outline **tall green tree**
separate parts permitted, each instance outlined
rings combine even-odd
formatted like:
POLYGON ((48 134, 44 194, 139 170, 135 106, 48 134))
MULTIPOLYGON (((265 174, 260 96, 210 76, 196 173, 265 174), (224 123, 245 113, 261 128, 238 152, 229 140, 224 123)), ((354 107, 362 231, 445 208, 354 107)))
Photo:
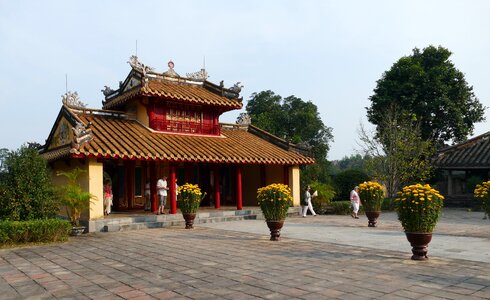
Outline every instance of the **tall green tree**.
POLYGON ((457 142, 463 141, 473 132, 474 124, 484 120, 484 112, 485 108, 479 101, 475 95, 472 88, 466 81, 464 74, 456 68, 450 60, 451 53, 447 48, 430 46, 421 50, 414 48, 412 54, 401 58, 378 80, 374 93, 370 98, 371 106, 367 108, 367 114, 369 121, 377 126, 377 132, 380 133, 384 128, 383 122, 386 112, 390 106, 394 105, 408 114, 414 114, 420 123, 421 137, 425 140, 432 140, 436 146, 448 141, 457 142))
POLYGON ((328 175, 327 171, 329 163, 326 158, 329 148, 329 143, 333 138, 332 133, 332 129, 324 124, 320 117, 317 106, 310 101, 304 101, 300 98, 293 96, 283 98, 272 91, 268 90, 252 94, 246 106, 246 112, 250 116, 252 124, 275 135, 293 143, 306 145, 311 147, 312 153, 317 163, 317 166, 309 166, 304 173, 305 180, 320 180, 326 183, 328 175))
POLYGON ((389 197, 394 197, 396 193, 405 185, 423 182, 431 177, 432 168, 429 159, 434 154, 435 150, 430 140, 423 140, 420 125, 417 121, 414 115, 401 115, 399 110, 392 106, 387 111, 381 125, 383 129, 381 132, 369 134, 361 124, 360 137, 361 145, 365 153, 369 159, 367 163, 368 169, 375 179, 379 180, 386 186, 389 197))

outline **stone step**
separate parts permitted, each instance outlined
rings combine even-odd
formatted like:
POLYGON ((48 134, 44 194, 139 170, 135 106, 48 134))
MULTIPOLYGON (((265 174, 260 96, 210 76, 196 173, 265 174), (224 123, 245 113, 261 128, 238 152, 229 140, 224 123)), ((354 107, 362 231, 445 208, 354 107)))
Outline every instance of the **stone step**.
MULTIPOLYGON (((111 217, 93 221, 90 221, 89 232, 112 232, 134 230, 153 228, 163 228, 173 226, 184 226, 185 224, 182 214, 178 213, 176 214, 154 215, 149 214, 120 217, 115 217, 111 215, 111 217)), ((264 218, 260 209, 260 208, 253 209, 237 210, 211 210, 198 212, 195 220, 195 224, 221 222, 238 220, 255 219, 263 220, 264 218)), ((288 216, 296 216, 300 214, 301 208, 299 207, 291 207, 288 212, 288 216)))
MULTIPOLYGON (((178 219, 169 220, 153 222, 122 223, 118 224, 108 224, 104 226, 101 230, 101 232, 113 232, 135 230, 147 229, 154 228, 163 228, 173 226, 185 226, 185 222, 181 214, 178 219)), ((196 218, 193 223, 196 225, 204 223, 212 223, 230 221, 244 220, 253 219, 257 219, 257 215, 240 215, 236 216, 224 216, 216 217, 196 218)))

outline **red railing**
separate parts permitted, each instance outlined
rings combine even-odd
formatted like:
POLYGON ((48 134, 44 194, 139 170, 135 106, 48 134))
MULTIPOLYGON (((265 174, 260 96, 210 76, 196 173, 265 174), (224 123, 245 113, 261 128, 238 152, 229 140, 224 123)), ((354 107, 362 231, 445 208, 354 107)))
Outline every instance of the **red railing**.
POLYGON ((217 125, 197 123, 193 122, 173 121, 166 121, 155 119, 150 120, 149 124, 151 128, 158 131, 169 132, 177 132, 188 133, 201 134, 220 135, 220 128, 219 124, 217 125))

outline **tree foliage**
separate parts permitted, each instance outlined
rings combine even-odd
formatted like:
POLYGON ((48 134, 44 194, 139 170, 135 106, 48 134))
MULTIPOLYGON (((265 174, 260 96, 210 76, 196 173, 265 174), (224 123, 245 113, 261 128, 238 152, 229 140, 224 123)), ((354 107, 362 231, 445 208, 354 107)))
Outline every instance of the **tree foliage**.
POLYGON ((371 179, 369 175, 363 171, 354 169, 348 169, 337 174, 333 177, 333 181, 335 188, 336 195, 334 200, 345 200, 349 199, 350 191, 356 186, 363 182, 368 181, 371 179))
POLYGON ((373 177, 379 180, 385 184, 389 197, 394 197, 397 191, 401 190, 403 186, 415 183, 423 182, 431 177, 432 167, 429 160, 435 151, 432 142, 422 138, 420 122, 419 124, 414 115, 409 116, 400 112, 393 105, 386 113, 384 118, 380 124, 384 129, 380 132, 369 134, 361 124, 360 131, 360 140, 365 154, 371 158, 368 162, 368 168, 373 177))
POLYGON ((378 133, 384 129, 384 121, 386 112, 392 104, 404 110, 408 114, 414 114, 420 123, 421 137, 425 140, 431 140, 437 145, 442 145, 445 141, 459 142, 465 140, 473 131, 475 123, 484 120, 484 107, 479 101, 473 92, 473 88, 466 81, 464 74, 455 67, 453 63, 449 60, 451 53, 447 48, 430 46, 421 51, 417 48, 413 49, 412 55, 400 58, 378 81, 374 93, 370 98, 371 105, 367 110, 368 120, 377 126, 378 133))
POLYGON ((23 145, 19 150, 10 152, 5 156, 4 165, 4 169, 0 177, 0 218, 16 221, 21 221, 37 219, 44 219, 56 216, 59 210, 59 201, 54 191, 46 161, 41 157, 36 150, 23 145))
POLYGON ((313 152, 316 159, 325 159, 329 148, 329 143, 333 138, 330 127, 325 126, 319 115, 317 106, 310 101, 305 102, 300 98, 293 96, 283 98, 270 90, 257 93, 253 93, 247 104, 246 109, 251 118, 252 124, 277 136, 285 139, 293 143, 299 144, 303 143, 313 147, 313 152))
POLYGON ((349 156, 345 156, 341 159, 337 161, 332 161, 332 166, 331 170, 332 174, 336 174, 342 171, 348 170, 350 169, 361 170, 365 172, 367 172, 367 168, 366 164, 370 157, 359 154, 353 154, 349 156))
POLYGON ((319 115, 317 106, 310 101, 304 101, 300 98, 293 96, 283 98, 269 90, 257 93, 253 93, 246 106, 246 112, 251 118, 252 124, 292 143, 305 145, 311 147, 312 153, 318 165, 305 167, 310 170, 305 172, 306 175, 305 180, 320 180, 326 182, 328 175, 327 173, 328 165, 326 158, 329 148, 329 143, 333 138, 332 133, 332 129, 324 124, 319 115))
POLYGON ((6 148, 0 148, 0 173, 3 173, 5 170, 6 169, 5 164, 5 160, 7 159, 9 152, 10 151, 6 148))

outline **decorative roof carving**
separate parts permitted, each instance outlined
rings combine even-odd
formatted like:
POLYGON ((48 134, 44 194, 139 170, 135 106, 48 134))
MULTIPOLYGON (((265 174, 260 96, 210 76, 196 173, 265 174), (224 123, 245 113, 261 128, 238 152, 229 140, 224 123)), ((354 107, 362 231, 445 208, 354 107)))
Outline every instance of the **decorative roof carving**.
POLYGON ((104 89, 101 90, 104 95, 105 96, 107 97, 109 95, 115 92, 116 91, 112 89, 108 86, 104 86, 104 89))
POLYGON ((90 121, 87 125, 85 125, 79 122, 78 121, 76 125, 73 129, 74 136, 73 139, 72 147, 76 149, 79 149, 81 145, 90 141, 93 139, 92 132, 92 130, 88 128, 92 125, 90 121))
POLYGON ((129 60, 128 62, 131 66, 134 69, 141 72, 144 75, 142 76, 146 76, 147 73, 154 71, 154 69, 150 67, 145 65, 139 61, 137 56, 133 55, 132 55, 129 60))
POLYGON ((237 124, 242 125, 250 125, 251 123, 251 118, 249 114, 245 113, 241 113, 238 118, 237 123, 237 124))
POLYGON ((76 91, 74 92, 69 91, 62 95, 62 103, 70 107, 84 108, 88 105, 84 103, 80 100, 80 99, 77 92, 76 91))
POLYGON ((240 90, 245 86, 241 85, 240 86, 241 82, 236 82, 238 83, 235 83, 233 87, 229 88, 229 90, 238 94, 242 91, 240 90))
POLYGON ((186 77, 189 79, 195 80, 198 81, 204 81, 209 77, 208 74, 205 69, 201 69, 201 70, 196 72, 190 73, 186 73, 186 77))

